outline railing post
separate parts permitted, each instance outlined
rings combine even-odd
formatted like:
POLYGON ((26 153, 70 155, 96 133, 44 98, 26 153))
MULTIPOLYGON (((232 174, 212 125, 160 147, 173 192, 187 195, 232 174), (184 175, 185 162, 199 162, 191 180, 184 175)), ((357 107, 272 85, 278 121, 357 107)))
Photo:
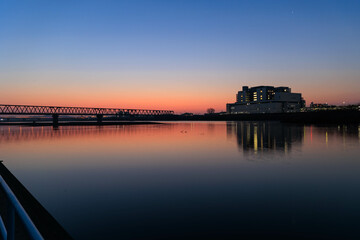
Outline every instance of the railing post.
POLYGON ((7 206, 7 217, 6 226, 7 236, 7 240, 14 240, 15 236, 15 210, 11 203, 10 203, 8 199, 7 206))
POLYGON ((37 240, 43 240, 43 238, 38 230, 24 209, 19 202, 14 194, 1 176, 0 177, 0 186, 4 191, 5 196, 7 201, 6 200, 7 208, 6 220, 5 226, 6 224, 6 230, 7 240, 14 240, 15 236, 15 214, 18 220, 20 220, 25 228, 29 235, 30 239, 37 240))

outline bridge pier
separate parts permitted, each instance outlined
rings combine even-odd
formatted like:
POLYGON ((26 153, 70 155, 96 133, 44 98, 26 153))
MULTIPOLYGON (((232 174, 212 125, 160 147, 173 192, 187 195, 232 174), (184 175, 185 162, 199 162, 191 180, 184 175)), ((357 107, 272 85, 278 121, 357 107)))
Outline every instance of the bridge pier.
POLYGON ((58 125, 59 121, 59 115, 58 114, 54 114, 52 115, 53 121, 53 125, 56 126, 58 125))
POLYGON ((101 124, 103 119, 103 115, 102 114, 98 114, 96 115, 97 119, 97 123, 100 124, 101 124))

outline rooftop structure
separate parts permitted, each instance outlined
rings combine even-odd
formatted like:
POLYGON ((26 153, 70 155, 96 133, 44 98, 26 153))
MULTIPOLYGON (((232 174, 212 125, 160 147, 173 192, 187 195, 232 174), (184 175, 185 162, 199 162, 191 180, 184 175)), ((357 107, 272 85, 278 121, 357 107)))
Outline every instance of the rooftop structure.
POLYGON ((305 107, 305 102, 302 97, 300 93, 292 93, 291 88, 282 86, 278 87, 270 86, 258 86, 249 88, 248 86, 243 86, 242 91, 238 91, 236 98, 236 103, 227 103, 227 113, 231 114, 250 113, 270 113, 293 112, 298 112, 301 108, 305 107))

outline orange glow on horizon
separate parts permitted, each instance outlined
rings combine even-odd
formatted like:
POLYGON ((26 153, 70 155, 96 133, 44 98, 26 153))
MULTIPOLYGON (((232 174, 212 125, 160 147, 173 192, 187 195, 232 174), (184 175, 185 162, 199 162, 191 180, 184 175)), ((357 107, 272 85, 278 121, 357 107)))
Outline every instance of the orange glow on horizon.
POLYGON ((4 93, 1 98, 1 104, 37 105, 56 106, 67 106, 90 107, 115 108, 144 109, 172 110, 176 113, 192 112, 193 113, 204 113, 209 107, 216 109, 216 111, 226 111, 226 103, 234 101, 235 97, 222 97, 216 96, 212 97, 208 95, 194 95, 177 93, 168 95, 159 93, 152 93, 148 94, 139 91, 135 94, 127 93, 121 93, 117 94, 113 92, 105 93, 96 93, 92 94, 92 92, 75 94, 70 93, 48 92, 44 91, 41 95, 41 93, 36 94, 27 92, 23 92, 18 96, 4 93))
POLYGON ((251 87, 260 85, 281 86, 289 86, 294 93, 301 93, 308 107, 311 102, 320 103, 327 103, 331 105, 356 104, 360 102, 357 85, 359 85, 356 72, 350 76, 344 74, 344 78, 351 79, 347 83, 339 84, 342 75, 320 74, 307 75, 299 73, 295 75, 275 73, 271 76, 265 72, 253 73, 224 73, 208 72, 204 73, 192 72, 175 72, 155 73, 151 72, 138 74, 134 73, 63 72, 21 73, 0 73, 0 77, 7 80, 0 90, 0 104, 46 105, 115 108, 146 109, 172 110, 176 113, 188 112, 202 114, 209 108, 214 108, 216 112, 226 111, 226 104, 235 102, 237 92, 245 85, 251 87), (294 81, 289 83, 288 79, 294 81))
MULTIPOLYGON (((113 108, 146 109, 171 110, 175 111, 175 113, 182 113, 186 112, 197 113, 204 113, 209 108, 214 108, 217 112, 226 111, 226 103, 231 103, 235 102, 235 96, 236 92, 234 91, 232 96, 190 96, 181 95, 183 96, 161 96, 152 98, 144 96, 145 97, 133 96, 117 96, 113 94, 110 94, 102 96, 91 97, 91 94, 87 95, 73 95, 61 96, 60 94, 56 94, 49 96, 51 94, 46 94, 35 96, 29 94, 25 94, 21 97, 13 96, 6 96, 1 98, 1 104, 37 105, 52 106, 67 106, 113 108)), ((360 102, 356 100, 357 96, 348 95, 346 98, 339 99, 339 97, 335 95, 326 96, 306 93, 302 95, 306 101, 307 107, 311 102, 318 103, 327 103, 331 105, 343 105, 343 101, 346 104, 356 104, 360 102)))

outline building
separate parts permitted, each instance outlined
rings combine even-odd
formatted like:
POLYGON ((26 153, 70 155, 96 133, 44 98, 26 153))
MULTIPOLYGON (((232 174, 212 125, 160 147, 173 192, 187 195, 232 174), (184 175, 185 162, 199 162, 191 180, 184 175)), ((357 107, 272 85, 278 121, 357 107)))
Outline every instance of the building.
POLYGON ((260 86, 250 88, 244 85, 242 91, 239 91, 236 97, 236 103, 227 103, 227 113, 230 114, 255 113, 273 113, 294 112, 298 112, 301 108, 305 107, 305 102, 302 97, 300 93, 292 93, 291 88, 287 87, 260 86))
POLYGON ((327 108, 330 106, 326 103, 315 103, 311 102, 310 104, 310 108, 327 108))

